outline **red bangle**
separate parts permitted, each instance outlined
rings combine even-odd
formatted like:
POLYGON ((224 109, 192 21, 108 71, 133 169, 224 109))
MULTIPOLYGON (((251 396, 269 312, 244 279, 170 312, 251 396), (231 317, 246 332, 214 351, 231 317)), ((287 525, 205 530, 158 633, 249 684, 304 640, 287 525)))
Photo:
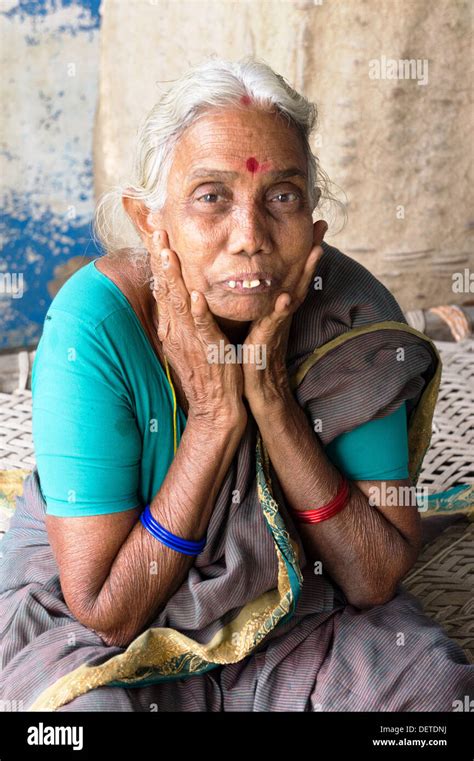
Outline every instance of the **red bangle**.
POLYGON ((349 496, 349 483, 342 474, 342 481, 338 492, 335 498, 330 502, 324 506, 316 509, 302 511, 298 510, 292 510, 292 515, 297 518, 300 522, 314 524, 326 520, 330 518, 342 510, 347 504, 349 496))

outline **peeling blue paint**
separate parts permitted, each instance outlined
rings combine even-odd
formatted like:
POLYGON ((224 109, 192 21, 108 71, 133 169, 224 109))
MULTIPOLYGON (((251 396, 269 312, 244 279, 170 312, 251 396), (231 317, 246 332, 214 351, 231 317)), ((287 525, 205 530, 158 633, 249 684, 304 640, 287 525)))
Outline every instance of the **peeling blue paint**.
POLYGON ((55 279, 55 269, 73 257, 84 257, 84 263, 102 254, 91 238, 91 221, 69 220, 66 215, 60 216, 48 209, 37 219, 29 204, 31 199, 18 197, 13 205, 15 213, 2 215, 0 229, 4 243, 0 265, 0 273, 22 274, 24 286, 22 298, 15 298, 7 294, 0 294, 0 320, 2 325, 0 348, 34 346, 40 338, 45 314, 52 299, 47 284, 55 279))
MULTIPOLYGON (((86 262, 102 253, 92 239, 91 221, 94 205, 93 186, 92 142, 97 93, 98 70, 91 78, 91 68, 79 67, 76 76, 67 81, 66 90, 61 77, 49 77, 45 68, 41 89, 37 90, 35 65, 18 57, 7 73, 12 100, 9 104, 7 123, 11 132, 11 141, 6 140, 0 152, 11 178, 2 193, 1 206, 5 210, 0 219, 2 246, 0 264, 0 349, 34 347, 41 336, 45 314, 53 297, 47 286, 56 280, 60 268, 73 258, 86 262), (5 289, 5 276, 16 280, 22 275, 23 288, 20 298, 5 289), (15 99, 18 94, 20 120, 15 122, 15 99), (18 134, 25 136, 20 152, 18 134), (77 216, 71 218, 73 208, 77 216)), ((53 45, 49 63, 56 67, 62 55, 67 53, 71 37, 79 37, 82 61, 97 60, 100 17, 100 0, 20 0, 3 4, 2 16, 8 19, 29 46, 53 45)), ((32 50, 32 61, 37 52, 32 50)))
MULTIPOLYGON (((6 11, 1 11, 2 15, 8 18, 19 18, 22 23, 29 18, 36 17, 43 18, 61 8, 69 8, 75 6, 81 9, 80 18, 82 23, 76 28, 76 31, 85 31, 93 29, 99 29, 100 25, 100 10, 101 0, 20 0, 13 7, 6 11)), ((68 27, 63 27, 60 31, 73 31, 68 27)), ((31 44, 38 44, 34 42, 31 44)))

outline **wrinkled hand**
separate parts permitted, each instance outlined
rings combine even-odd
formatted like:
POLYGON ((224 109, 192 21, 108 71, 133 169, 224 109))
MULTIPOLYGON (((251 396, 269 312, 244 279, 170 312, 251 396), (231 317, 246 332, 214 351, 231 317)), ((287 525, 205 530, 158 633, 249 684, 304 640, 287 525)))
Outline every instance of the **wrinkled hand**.
POLYGON ((303 302, 308 292, 318 262, 323 252, 321 244, 328 226, 325 221, 320 220, 314 223, 313 232, 313 246, 306 260, 298 285, 293 293, 284 292, 278 295, 271 313, 252 323, 244 345, 248 346, 247 356, 260 358, 255 362, 247 362, 243 364, 244 382, 244 395, 248 401, 254 417, 267 414, 274 403, 283 403, 292 396, 286 365, 286 355, 292 316, 303 302), (264 356, 265 362, 261 361, 264 356))
POLYGON ((182 277, 180 262, 176 252, 169 248, 169 239, 165 230, 155 231, 149 242, 150 264, 153 275, 153 295, 157 303, 158 327, 157 333, 166 359, 178 375, 189 405, 188 419, 194 418, 211 425, 220 424, 245 429, 247 414, 243 400, 243 375, 240 365, 209 362, 209 347, 225 339, 210 310, 204 294, 196 291, 192 292, 196 299, 192 299, 182 277), (161 257, 167 253, 167 262, 161 257))

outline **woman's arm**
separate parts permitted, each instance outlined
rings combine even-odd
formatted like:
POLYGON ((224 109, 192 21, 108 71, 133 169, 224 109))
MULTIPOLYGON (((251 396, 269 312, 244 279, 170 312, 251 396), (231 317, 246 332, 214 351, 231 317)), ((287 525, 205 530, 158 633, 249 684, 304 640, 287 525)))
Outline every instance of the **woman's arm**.
MULTIPOLYGON (((293 294, 280 294, 275 301, 273 312, 252 324, 246 343, 264 346, 266 350, 266 366, 262 370, 252 363, 244 364, 244 394, 259 428, 280 484, 291 507, 296 510, 310 509, 325 505, 335 497, 340 485, 340 474, 327 457, 305 414, 292 394, 286 366, 286 353, 292 315, 305 299, 322 251, 320 244, 327 225, 323 221, 314 224, 314 245, 307 259, 298 285, 293 294)), ((371 487, 384 482, 359 481, 350 483, 350 500, 339 514, 318 524, 298 524, 298 529, 311 560, 320 559, 328 572, 341 587, 350 603, 362 608, 385 602, 392 597, 397 583, 414 563, 420 548, 421 520, 416 506, 385 507, 380 501, 373 508, 368 499, 371 487)), ((407 488, 411 484, 405 480, 390 483, 407 488)))
MULTIPOLYGON (((176 455, 159 490, 149 507, 154 518, 172 533, 189 540, 200 540, 206 531, 217 494, 246 426, 247 415, 243 400, 243 375, 239 365, 209 363, 207 356, 208 345, 224 339, 202 294, 192 301, 181 276, 178 256, 169 249, 169 265, 160 260, 158 244, 154 243, 150 251, 152 267, 157 286, 154 295, 159 307, 158 334, 165 356, 177 374, 189 405, 188 419, 176 455)), ((148 532, 138 520, 143 505, 125 513, 97 517, 65 518, 47 516, 47 526, 51 543, 60 571, 61 584, 66 602, 77 619, 95 631, 110 645, 127 646, 165 604, 181 584, 194 559, 168 548, 148 532)), ((68 405, 74 405, 74 399, 68 399, 68 405)), ((98 418, 94 425, 104 425, 98 418)))
MULTIPOLYGON (((321 560, 325 569, 340 586, 350 603, 360 608, 384 603, 393 597, 397 583, 411 568, 418 554, 421 540, 421 520, 415 504, 386 507, 380 502, 373 506, 369 502, 372 487, 381 486, 382 482, 350 482, 350 498, 345 508, 330 519, 314 524, 298 524, 298 529, 310 562, 321 560)), ((311 509, 328 503, 337 494, 341 475, 328 459, 305 414, 292 395, 286 397, 261 407, 254 403, 253 412, 280 484, 290 506, 295 510, 311 509)), ((404 488, 398 493, 403 496, 411 482, 404 480, 386 483, 404 488)))
MULTIPOLYGON (((107 644, 125 647, 139 634, 179 587, 195 559, 168 548, 149 534, 138 519, 142 506, 133 510, 111 515, 71 518, 47 516, 47 528, 53 550, 59 566, 62 590, 68 607, 80 622, 97 632, 107 644)), ((243 433, 241 422, 226 414, 223 419, 217 416, 210 422, 190 418, 185 428, 175 457, 163 483, 150 505, 152 516, 175 535, 195 541, 201 539, 206 531, 218 491, 243 433)))

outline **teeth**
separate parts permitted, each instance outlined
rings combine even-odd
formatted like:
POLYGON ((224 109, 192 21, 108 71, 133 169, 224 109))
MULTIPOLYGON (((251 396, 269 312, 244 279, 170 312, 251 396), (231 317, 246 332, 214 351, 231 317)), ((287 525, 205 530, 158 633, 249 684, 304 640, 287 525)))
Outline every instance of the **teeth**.
POLYGON ((248 280, 238 281, 232 280, 226 281, 230 288, 235 288, 239 282, 242 286, 242 288, 248 289, 257 287, 263 282, 268 286, 272 285, 270 279, 266 279, 262 281, 259 279, 255 279, 253 280, 248 280))

